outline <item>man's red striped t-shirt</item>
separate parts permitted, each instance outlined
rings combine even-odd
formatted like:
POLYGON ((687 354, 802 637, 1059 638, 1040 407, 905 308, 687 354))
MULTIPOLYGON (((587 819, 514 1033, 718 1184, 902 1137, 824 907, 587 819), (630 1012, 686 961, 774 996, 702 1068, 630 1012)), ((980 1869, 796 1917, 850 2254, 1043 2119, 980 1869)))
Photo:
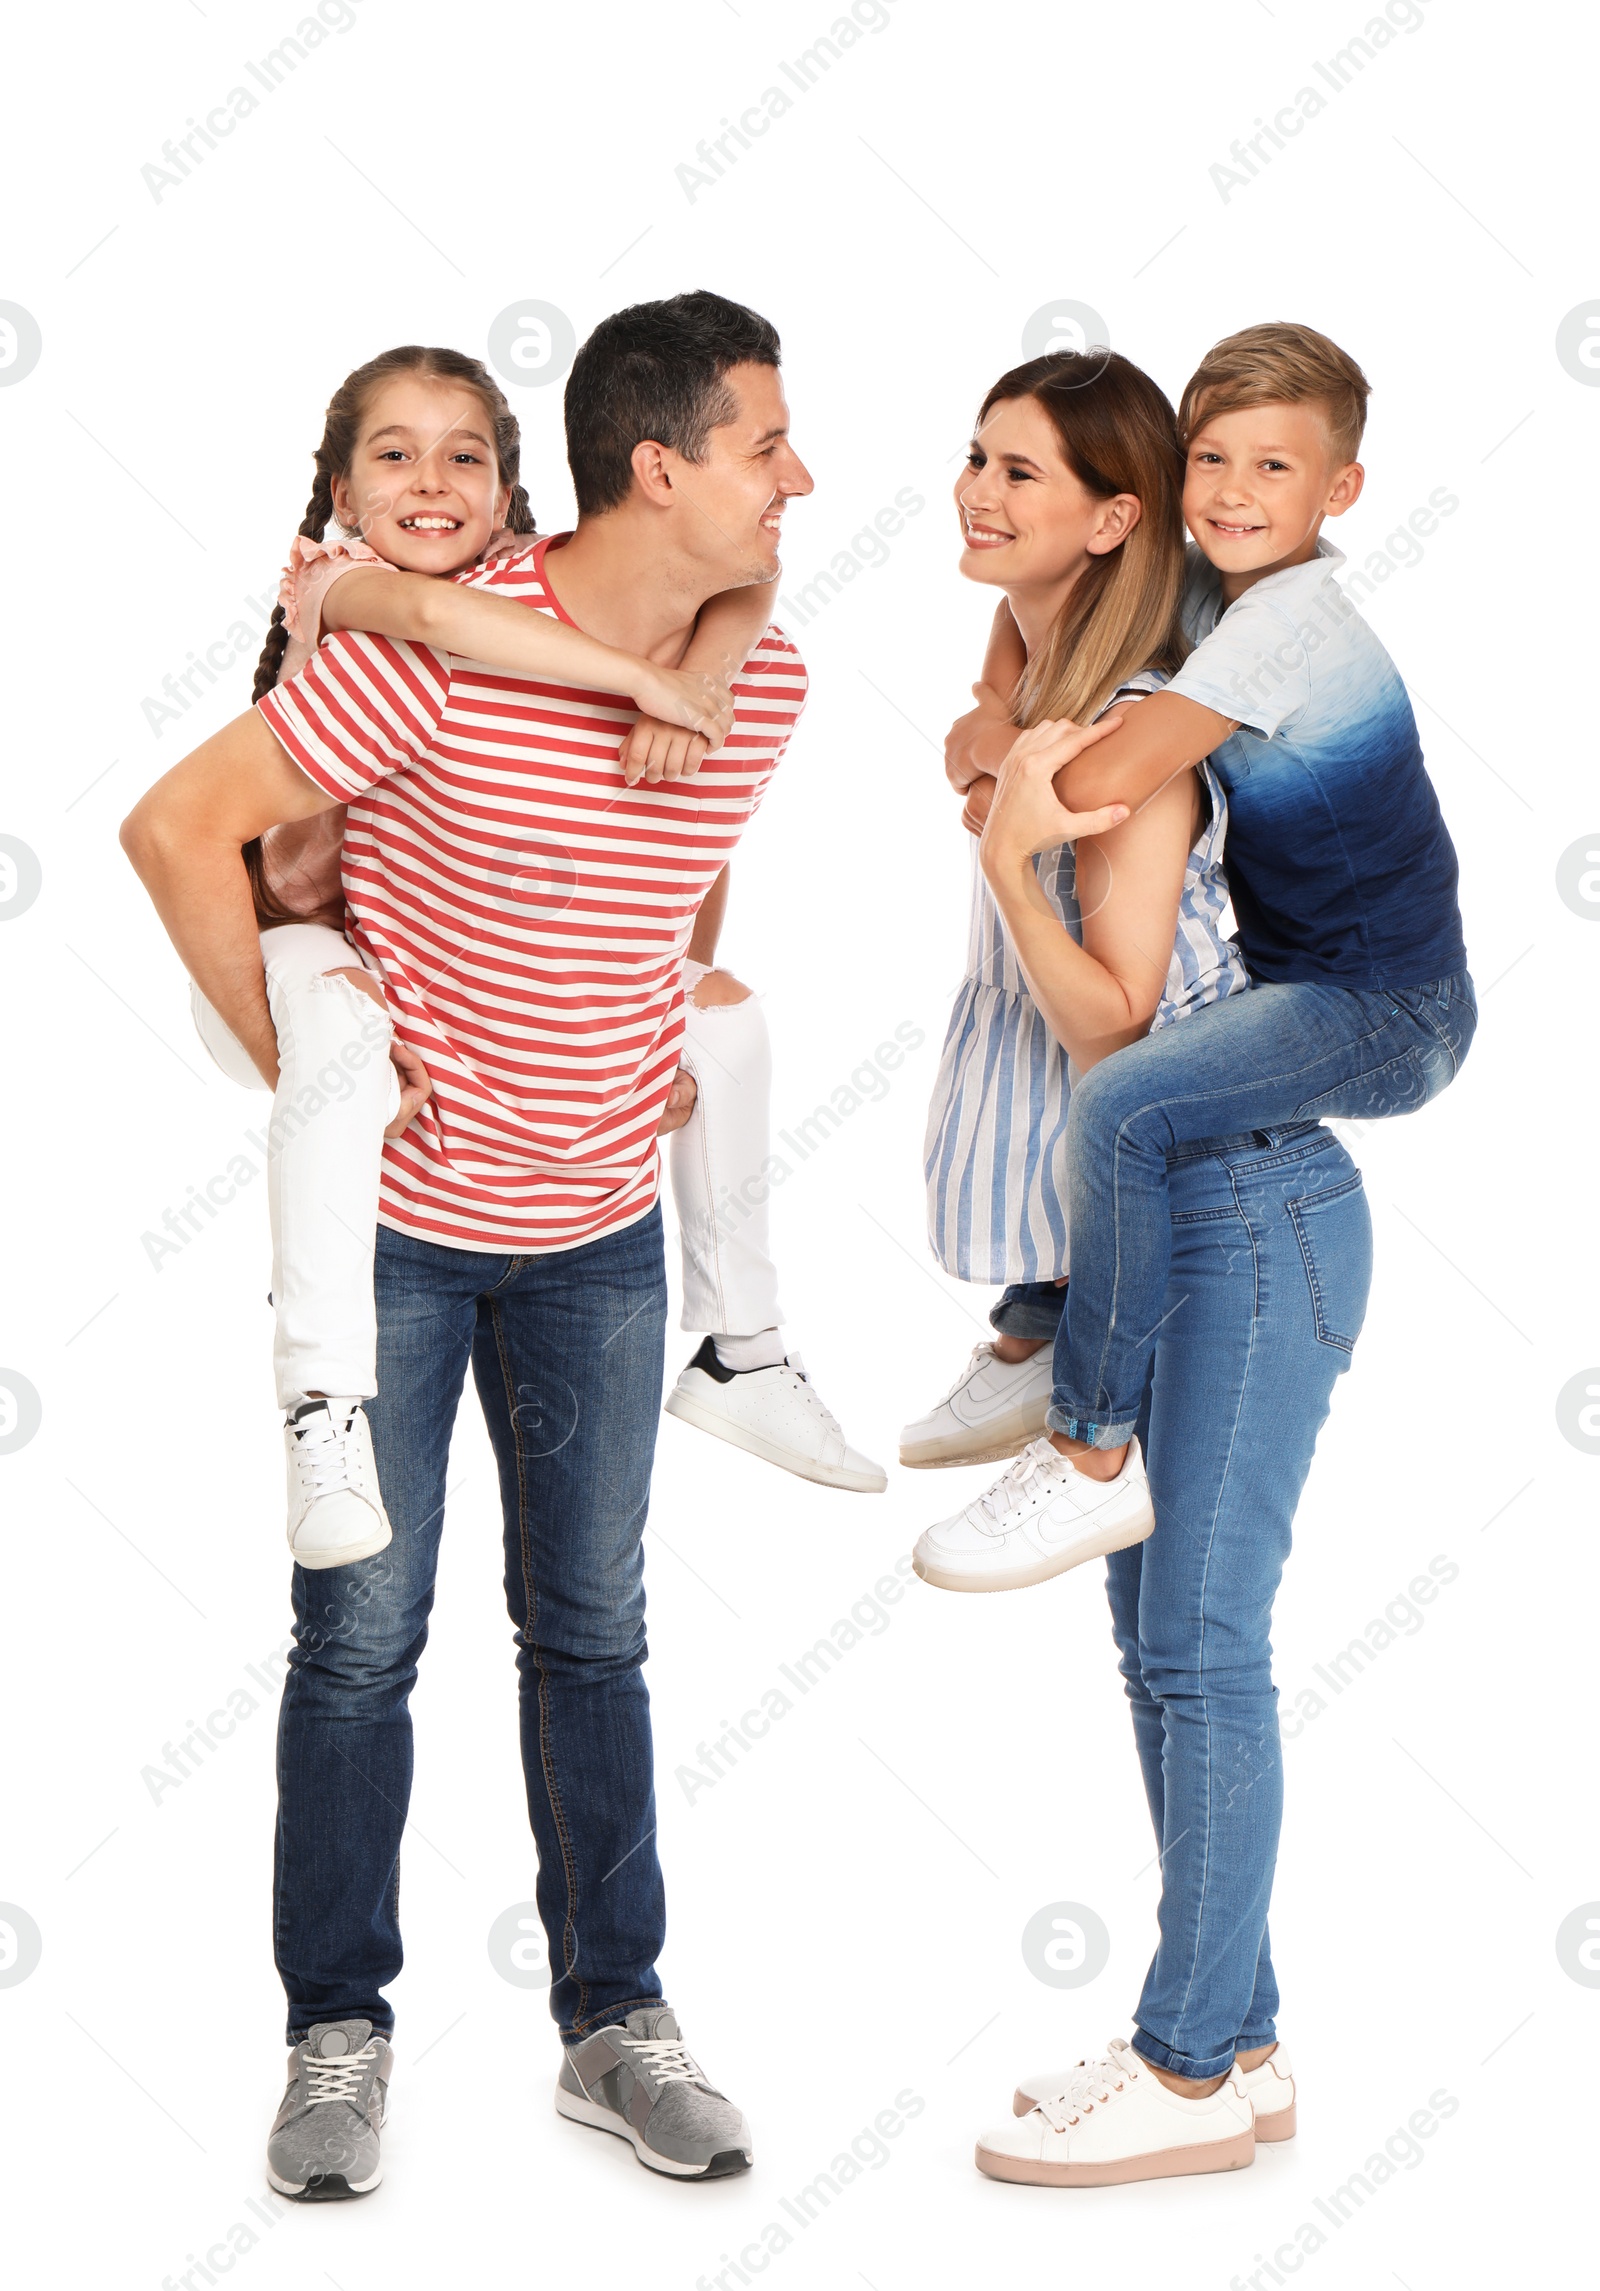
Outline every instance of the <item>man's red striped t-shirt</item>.
MULTIPOLYGON (((405 1135, 385 1146, 379 1221, 430 1241, 469 1250, 537 1253, 569 1248, 616 1231, 650 1210, 660 1182, 656 1130, 678 1061, 683 1029, 680 966, 700 903, 759 802, 805 699, 806 671, 792 643, 770 626, 735 678, 736 718, 726 743, 684 782, 626 788, 617 749, 636 711, 622 695, 514 677, 434 648, 348 632, 329 638, 299 676, 258 703, 265 721, 296 764, 324 791, 349 803, 342 869, 351 941, 383 974, 398 1033, 426 1063, 435 1093, 405 1135)), ((562 535, 460 576, 569 622, 544 576, 545 557, 562 535)))

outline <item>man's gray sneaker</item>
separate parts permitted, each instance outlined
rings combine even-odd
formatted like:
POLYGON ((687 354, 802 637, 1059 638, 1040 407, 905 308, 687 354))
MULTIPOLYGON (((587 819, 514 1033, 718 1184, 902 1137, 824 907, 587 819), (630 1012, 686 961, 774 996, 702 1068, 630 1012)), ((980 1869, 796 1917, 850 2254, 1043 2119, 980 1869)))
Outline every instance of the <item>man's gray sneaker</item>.
POLYGON ((289 2055, 287 2088, 269 2139, 267 2172, 270 2183, 279 2193, 307 2200, 334 2200, 369 2193, 382 2179, 379 2142, 393 2057, 390 2045, 363 2019, 315 2025, 289 2055))
POLYGON ((713 2087, 683 2045, 676 2017, 668 2006, 655 2006, 633 2010, 623 2023, 606 2027, 565 2052, 556 2090, 557 2111, 572 2120, 630 2139, 639 2162, 656 2171, 676 2177, 708 2178, 748 2170, 753 2156, 749 2130, 742 2112, 713 2087))

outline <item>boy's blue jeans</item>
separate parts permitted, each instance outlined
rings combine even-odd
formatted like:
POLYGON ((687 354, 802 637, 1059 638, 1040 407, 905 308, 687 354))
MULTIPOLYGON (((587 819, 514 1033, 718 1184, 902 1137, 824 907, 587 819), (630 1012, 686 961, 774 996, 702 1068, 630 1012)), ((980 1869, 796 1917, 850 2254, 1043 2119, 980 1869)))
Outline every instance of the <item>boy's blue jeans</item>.
POLYGON ((293 1571, 295 1634, 279 1720, 275 1940, 292 2044, 316 2022, 362 2017, 387 2035, 394 2019, 383 1989, 400 1972, 399 1860, 413 1771, 410 1701, 433 1601, 451 1433, 470 1360, 497 1464, 504 1520, 505 1586, 519 1669, 522 1761, 538 1858, 537 1899, 553 1973, 550 2003, 565 2038, 583 2035, 661 1997, 655 1964, 664 1940, 664 1893, 657 1855, 641 1551, 661 1394, 666 1301, 660 1210, 617 1233, 563 1252, 527 1257, 460 1251, 380 1227, 375 1264, 379 1397, 366 1405, 393 1542, 375 1558, 330 1571, 293 1571))
POLYGON ((1367 990, 1316 982, 1257 985, 1119 1051, 1091 1070, 1072 1091, 1066 1134, 1071 1277, 1055 1350, 1050 1429, 1099 1447, 1119 1447, 1135 1430, 1152 1355, 1165 1319, 1190 1309, 1182 1293, 1169 1294, 1168 1154, 1185 1144, 1323 1118, 1376 1119, 1416 1110, 1442 1091, 1457 1073, 1474 1035, 1478 1006, 1466 971, 1418 989, 1367 990))
MULTIPOLYGON (((1137 2007, 1134 2048, 1157 2065, 1196 2079, 1223 2074, 1237 2051, 1273 2043, 1278 1995, 1266 1932, 1282 1809, 1282 1771, 1270 1639, 1271 1612, 1318 1433, 1363 1321, 1371 1266, 1370 1220, 1358 1170, 1328 1130, 1312 1125, 1286 1130, 1273 1148, 1251 1135, 1174 1149, 1170 1173, 1171 1256, 1167 1302, 1185 1301, 1164 1320, 1138 1419, 1157 1522, 1152 1536, 1106 1563, 1113 1625, 1160 1862, 1159 1943, 1137 2007)), ((1062 1290, 1035 1285, 1008 1291, 992 1317, 1011 1334, 1043 1337, 1061 1311, 1062 1290)))

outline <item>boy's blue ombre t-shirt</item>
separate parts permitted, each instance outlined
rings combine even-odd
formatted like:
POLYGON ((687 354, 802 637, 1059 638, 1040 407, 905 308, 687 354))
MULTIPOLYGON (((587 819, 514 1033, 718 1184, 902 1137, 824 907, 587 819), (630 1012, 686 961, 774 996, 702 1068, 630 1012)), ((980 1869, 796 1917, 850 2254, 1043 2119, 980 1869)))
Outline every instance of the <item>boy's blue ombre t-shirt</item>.
POLYGON ((1332 577, 1345 558, 1323 538, 1316 559, 1261 579, 1223 611, 1218 571, 1193 547, 1183 607, 1184 629, 1196 648, 1167 687, 1237 722, 1240 728, 1209 758, 1230 799, 1226 866, 1242 951, 1255 982, 1326 980, 1367 987, 1419 987, 1465 968, 1456 855, 1425 767, 1409 696, 1384 647, 1332 577))

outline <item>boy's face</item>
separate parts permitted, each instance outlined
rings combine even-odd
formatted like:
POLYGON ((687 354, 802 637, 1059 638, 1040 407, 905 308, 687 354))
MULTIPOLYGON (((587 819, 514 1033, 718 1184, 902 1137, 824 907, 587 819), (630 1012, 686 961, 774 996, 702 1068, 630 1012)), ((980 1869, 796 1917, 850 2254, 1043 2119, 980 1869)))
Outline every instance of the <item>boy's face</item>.
POLYGON ((506 513, 510 493, 499 480, 492 426, 481 400, 461 385, 421 375, 400 374, 381 384, 365 409, 351 470, 333 484, 336 511, 345 530, 358 533, 379 555, 400 568, 426 574, 449 573, 475 561, 506 513))
POLYGON ((1324 517, 1342 514, 1359 496, 1364 476, 1360 463, 1342 461, 1330 442, 1325 409, 1316 402, 1270 404, 1203 417, 1187 449, 1183 510, 1188 529, 1207 558, 1229 580, 1308 560, 1315 554, 1318 531, 1324 517))

